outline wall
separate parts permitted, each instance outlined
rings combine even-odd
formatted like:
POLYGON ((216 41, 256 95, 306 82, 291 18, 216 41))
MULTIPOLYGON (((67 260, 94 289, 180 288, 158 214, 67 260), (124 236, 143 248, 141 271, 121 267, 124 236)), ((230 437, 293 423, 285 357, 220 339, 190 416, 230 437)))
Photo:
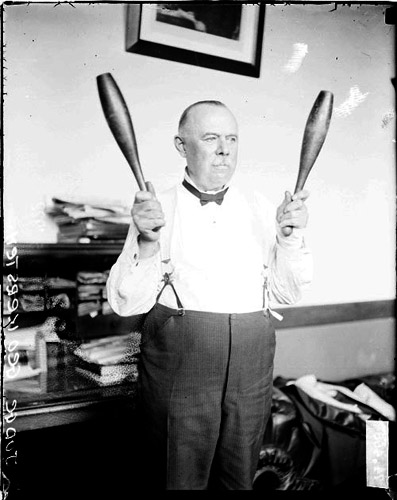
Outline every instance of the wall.
POLYGON ((277 346, 274 367, 274 375, 289 378, 295 378, 307 374, 314 374, 319 380, 340 381, 345 379, 395 371, 395 362, 393 354, 395 352, 395 318, 381 318, 371 320, 340 323, 284 329, 277 332, 277 346))
MULTIPOLYGON (((184 164, 175 151, 172 140, 180 113, 192 101, 209 98, 220 99, 230 106, 240 122, 240 179, 243 183, 248 178, 263 190, 276 205, 280 202, 286 189, 294 189, 303 128, 314 99, 321 89, 331 90, 335 97, 333 118, 326 142, 308 181, 310 218, 307 240, 315 256, 315 280, 300 305, 393 299, 395 295, 395 172, 395 92, 390 80, 394 76, 393 51, 393 27, 384 23, 385 5, 319 5, 267 5, 266 13, 261 76, 257 79, 129 53, 124 50, 125 4, 64 4, 5 5, 5 104, 4 201, 6 236, 15 233, 18 242, 56 242, 56 228, 43 212, 45 201, 53 195, 78 199, 120 200, 130 205, 137 186, 105 122, 98 98, 95 79, 98 74, 111 71, 122 90, 131 111, 145 175, 161 190, 180 178, 184 164)), ((327 330, 327 335, 304 337, 317 348, 337 345, 334 332, 327 330)), ((384 328, 382 346, 391 346, 392 328, 384 328)), ((359 342, 359 331, 351 336, 359 342)))

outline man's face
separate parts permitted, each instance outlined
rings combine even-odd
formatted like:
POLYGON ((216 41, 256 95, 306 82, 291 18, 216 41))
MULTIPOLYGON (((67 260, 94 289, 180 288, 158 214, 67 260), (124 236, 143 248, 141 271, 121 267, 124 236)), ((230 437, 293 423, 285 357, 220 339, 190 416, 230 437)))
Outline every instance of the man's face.
POLYGON ((183 128, 175 139, 175 144, 182 157, 186 158, 189 175, 199 188, 205 191, 221 189, 232 177, 236 168, 238 148, 238 129, 236 120, 230 111, 225 107, 203 104, 192 109, 183 128))

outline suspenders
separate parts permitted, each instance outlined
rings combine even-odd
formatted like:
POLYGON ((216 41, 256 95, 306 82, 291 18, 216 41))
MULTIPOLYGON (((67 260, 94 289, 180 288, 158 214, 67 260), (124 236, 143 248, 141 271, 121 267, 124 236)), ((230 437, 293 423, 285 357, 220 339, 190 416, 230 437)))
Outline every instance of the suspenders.
POLYGON ((185 316, 185 310, 173 284, 173 266, 171 262, 170 255, 171 238, 175 217, 175 212, 177 196, 176 187, 173 191, 168 193, 168 199, 162 201, 164 210, 165 213, 169 214, 169 218, 167 220, 167 225, 163 228, 162 239, 160 243, 161 264, 163 275, 162 281, 164 283, 156 298, 156 303, 157 303, 166 287, 170 286, 172 289, 176 298, 178 315, 185 316))
POLYGON ((173 284, 172 272, 170 273, 164 272, 163 276, 163 280, 164 284, 156 298, 156 304, 160 298, 165 287, 169 285, 172 289, 174 293, 177 303, 178 309, 177 307, 178 315, 182 316, 185 315, 185 310, 181 302, 179 297, 173 284))

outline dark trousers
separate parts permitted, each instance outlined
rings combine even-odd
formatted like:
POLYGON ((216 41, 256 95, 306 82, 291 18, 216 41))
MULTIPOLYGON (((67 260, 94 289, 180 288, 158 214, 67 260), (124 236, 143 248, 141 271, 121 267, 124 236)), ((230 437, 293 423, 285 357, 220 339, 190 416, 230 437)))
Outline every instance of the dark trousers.
POLYGON ((139 401, 142 418, 143 441, 149 460, 145 466, 151 468, 153 481, 148 487, 173 490, 198 490, 213 489, 246 490, 252 489, 252 482, 256 469, 265 426, 270 413, 275 343, 275 335, 271 320, 261 312, 242 314, 223 314, 188 311, 181 317, 177 311, 158 304, 149 314, 142 335, 139 386, 139 401))

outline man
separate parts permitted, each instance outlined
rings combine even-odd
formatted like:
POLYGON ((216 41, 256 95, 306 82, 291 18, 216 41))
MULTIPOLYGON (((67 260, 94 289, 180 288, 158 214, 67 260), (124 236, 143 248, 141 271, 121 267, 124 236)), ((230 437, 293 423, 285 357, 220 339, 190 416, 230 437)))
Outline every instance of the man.
POLYGON ((270 302, 293 303, 300 299, 302 290, 311 280, 311 254, 305 246, 302 233, 308 218, 305 202, 309 192, 302 191, 292 196, 287 192, 277 211, 257 192, 244 193, 231 183, 237 162, 238 128, 234 116, 225 105, 217 101, 201 101, 187 108, 181 117, 174 145, 187 164, 183 182, 157 198, 150 184, 149 190, 136 193, 132 214, 133 222, 123 250, 108 277, 108 296, 115 313, 125 316, 149 312, 142 332, 140 378, 140 401, 146 435, 145 444, 154 465, 164 466, 163 472, 153 480, 158 486, 176 490, 214 489, 251 490, 265 426, 270 413, 275 335, 271 317, 270 302))

